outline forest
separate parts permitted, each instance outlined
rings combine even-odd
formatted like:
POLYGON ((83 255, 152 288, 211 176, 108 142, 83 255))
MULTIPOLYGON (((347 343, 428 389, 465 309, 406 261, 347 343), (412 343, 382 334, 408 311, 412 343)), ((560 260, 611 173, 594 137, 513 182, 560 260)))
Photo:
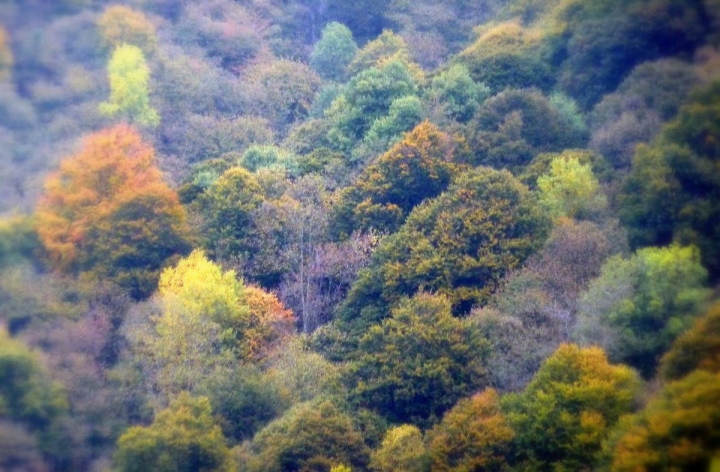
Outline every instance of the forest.
POLYGON ((720 0, 1 0, 0 5, 0 472, 573 472, 720 472, 720 0))

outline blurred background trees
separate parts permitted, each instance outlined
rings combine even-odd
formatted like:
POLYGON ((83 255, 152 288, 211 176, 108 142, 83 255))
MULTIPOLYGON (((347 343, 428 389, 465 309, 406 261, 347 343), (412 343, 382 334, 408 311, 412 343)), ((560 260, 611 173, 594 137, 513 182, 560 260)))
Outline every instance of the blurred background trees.
POLYGON ((207 1, 5 0, 0 18, 0 377, 0 469, 37 471, 170 469, 347 471, 708 469, 718 445, 715 412, 717 239, 718 8, 712 0, 511 0, 207 1))

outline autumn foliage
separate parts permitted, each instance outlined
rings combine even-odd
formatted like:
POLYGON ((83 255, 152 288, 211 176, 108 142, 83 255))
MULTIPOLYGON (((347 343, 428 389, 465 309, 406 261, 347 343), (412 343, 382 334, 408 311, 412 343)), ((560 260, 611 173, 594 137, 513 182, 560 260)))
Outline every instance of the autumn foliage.
POLYGON ((242 281, 237 279, 234 271, 223 271, 219 266, 208 260, 202 251, 196 250, 180 261, 176 267, 166 269, 161 276, 158 292, 164 301, 165 314, 157 322, 164 327, 158 331, 170 335, 177 334, 179 327, 173 325, 173 319, 178 323, 187 323, 188 317, 205 317, 220 325, 221 343, 241 358, 258 358, 268 346, 288 333, 291 329, 293 321, 292 314, 274 295, 254 286, 245 285, 242 281))
POLYGON ((454 472, 477 470, 503 470, 510 444, 514 434, 500 408, 500 397, 494 389, 487 389, 471 397, 462 399, 444 417, 442 422, 434 427, 428 434, 429 450, 432 461, 432 470, 454 472))
POLYGON ((669 383, 656 398, 651 401, 643 411, 624 420, 620 426, 617 437, 608 441, 607 452, 612 454, 612 460, 607 470, 615 472, 661 470, 685 471, 698 470, 715 470, 708 467, 712 459, 717 457, 718 444, 720 444, 720 375, 698 370, 681 380, 669 383))
POLYGON ((120 125, 89 135, 79 153, 63 161, 58 171, 47 179, 44 194, 37 207, 38 234, 46 250, 50 265, 56 269, 73 273, 88 272, 102 278, 109 278, 126 287, 137 297, 149 294, 154 288, 160 269, 169 257, 187 252, 189 247, 185 213, 179 203, 177 196, 162 179, 161 172, 156 168, 154 150, 143 141, 137 132, 127 125, 120 125))
POLYGON ((155 26, 147 19, 143 13, 132 9, 122 5, 112 5, 107 7, 98 21, 98 28, 104 44, 109 48, 114 48, 123 44, 130 44, 138 47, 146 52, 150 52, 154 51, 157 45, 156 30, 155 26))
POLYGON ((720 0, 0 0, 0 472, 142 471, 229 472, 661 472, 720 472, 720 0))

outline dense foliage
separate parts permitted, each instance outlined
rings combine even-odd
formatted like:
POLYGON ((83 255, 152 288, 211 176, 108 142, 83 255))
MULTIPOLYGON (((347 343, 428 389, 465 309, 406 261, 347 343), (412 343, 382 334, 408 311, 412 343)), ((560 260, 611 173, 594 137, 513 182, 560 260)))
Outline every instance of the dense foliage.
POLYGON ((718 412, 720 236, 720 11, 717 0, 3 0, 0 9, 0 470, 42 472, 161 470, 331 472, 713 470, 720 465, 718 412))
POLYGON ((156 164, 153 149, 142 140, 138 133, 128 126, 121 125, 94 134, 87 138, 80 153, 64 161, 59 171, 47 180, 45 193, 37 208, 38 233, 53 267, 72 272, 91 272, 99 277, 111 279, 128 288, 135 297, 147 296, 154 289, 160 269, 168 258, 186 252, 190 245, 185 210, 180 206, 176 193, 163 181, 156 164))

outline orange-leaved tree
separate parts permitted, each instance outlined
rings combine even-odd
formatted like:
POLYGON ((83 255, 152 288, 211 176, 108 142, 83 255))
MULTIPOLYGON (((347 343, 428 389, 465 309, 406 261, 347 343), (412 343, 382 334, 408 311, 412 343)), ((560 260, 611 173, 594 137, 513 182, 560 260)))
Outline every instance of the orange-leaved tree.
POLYGON ((134 298, 143 298, 155 289, 160 271, 169 257, 189 252, 190 247, 186 216, 175 192, 164 182, 156 164, 153 148, 145 143, 133 128, 127 125, 119 125, 87 136, 80 153, 63 160, 59 170, 47 179, 44 193, 37 207, 38 234, 46 250, 52 268, 71 273, 86 273, 94 277, 109 279, 128 289, 134 298))

